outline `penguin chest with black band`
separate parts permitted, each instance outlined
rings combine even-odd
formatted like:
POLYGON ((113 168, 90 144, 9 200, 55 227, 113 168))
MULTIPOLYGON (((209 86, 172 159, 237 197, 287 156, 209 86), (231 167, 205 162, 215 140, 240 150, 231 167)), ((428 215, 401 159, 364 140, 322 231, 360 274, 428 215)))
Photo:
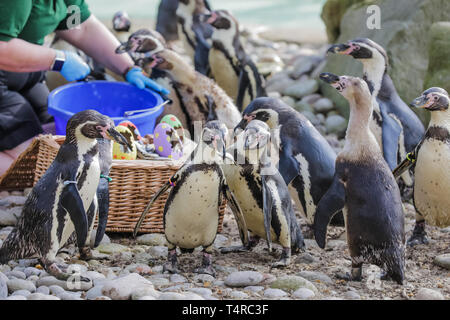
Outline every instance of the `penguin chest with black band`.
POLYGON ((223 183, 223 172, 217 164, 207 164, 203 163, 190 165, 182 172, 176 186, 171 191, 168 197, 164 211, 164 228, 167 241, 174 246, 177 246, 184 249, 192 249, 200 246, 207 247, 211 245, 215 239, 217 231, 219 219, 219 206, 221 202, 221 191, 220 187, 223 183))
POLYGON ((429 128, 426 134, 426 138, 422 143, 419 150, 415 168, 414 201, 416 208, 429 224, 441 227, 446 227, 450 225, 450 199, 449 195, 450 185, 450 134, 447 129, 435 126, 429 128))

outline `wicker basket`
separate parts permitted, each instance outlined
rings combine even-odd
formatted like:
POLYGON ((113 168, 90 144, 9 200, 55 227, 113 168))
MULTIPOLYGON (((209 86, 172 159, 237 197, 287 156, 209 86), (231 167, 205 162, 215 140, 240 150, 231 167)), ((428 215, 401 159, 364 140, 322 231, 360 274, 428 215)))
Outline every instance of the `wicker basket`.
MULTIPOLYGON (((131 161, 121 160, 113 160, 110 176, 113 180, 110 184, 110 202, 108 220, 106 231, 111 232, 132 232, 137 221, 153 194, 157 192, 179 168, 181 164, 171 161, 155 161, 135 160, 131 161)), ((0 190, 16 190, 32 187, 42 176, 55 158, 60 146, 64 141, 64 136, 41 135, 35 139, 29 147, 24 151, 10 168, 0 179, 0 190)), ((166 191, 153 205, 141 226, 140 233, 163 233, 163 212, 168 193, 166 191)), ((225 200, 220 207, 220 214, 218 232, 222 232, 222 223, 226 205, 225 200)))

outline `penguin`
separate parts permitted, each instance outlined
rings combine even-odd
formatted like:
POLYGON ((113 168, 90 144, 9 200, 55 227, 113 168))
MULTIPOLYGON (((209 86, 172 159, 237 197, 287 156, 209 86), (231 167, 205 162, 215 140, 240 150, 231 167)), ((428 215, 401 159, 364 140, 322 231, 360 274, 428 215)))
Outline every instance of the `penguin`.
POLYGON ((112 32, 121 43, 126 42, 130 35, 131 21, 129 17, 127 12, 123 11, 119 11, 114 14, 112 21, 112 24, 113 28, 112 32))
POLYGON ((170 91, 170 94, 166 97, 171 101, 165 106, 161 115, 157 118, 156 122, 159 122, 165 115, 170 114, 176 115, 181 122, 184 128, 190 128, 191 125, 188 112, 186 107, 182 102, 180 93, 177 88, 173 79, 169 73, 163 70, 154 69, 147 67, 154 61, 151 57, 151 51, 158 49, 167 48, 167 44, 163 37, 156 31, 143 28, 138 30, 130 35, 127 41, 123 43, 116 49, 116 53, 119 54, 128 53, 133 59, 136 65, 140 66, 148 74, 150 78, 170 91))
POLYGON ((363 79, 347 76, 339 76, 329 73, 321 73, 320 78, 335 88, 350 103, 350 117, 343 150, 338 154, 336 161, 336 170, 332 184, 318 204, 314 219, 314 235, 319 247, 324 248, 326 244, 327 226, 334 214, 343 209, 347 236, 347 241, 352 263, 351 273, 344 276, 345 280, 362 281, 362 263, 375 264, 385 271, 384 279, 394 279, 398 284, 402 284, 404 279, 405 251, 404 213, 399 188, 393 175, 383 156, 375 138, 370 129, 370 124, 373 105, 369 87, 363 79))
POLYGON ((260 75, 256 66, 250 57, 245 51, 240 40, 239 27, 238 21, 228 11, 222 10, 214 11, 209 15, 205 16, 206 22, 213 27, 212 37, 212 46, 209 52, 209 63, 212 77, 235 102, 239 110, 241 110, 257 97, 267 96, 265 89, 265 79, 260 75))
MULTIPOLYGON (((340 44, 334 45, 328 49, 328 52, 348 55, 360 61, 363 65, 363 79, 367 82, 373 98, 374 111, 371 126, 372 131, 377 139, 385 159, 392 171, 396 167, 399 162, 404 159, 407 153, 412 151, 422 138, 425 132, 424 126, 418 117, 399 96, 393 83, 388 73, 389 59, 387 54, 383 47, 371 40, 366 38, 358 38, 348 42, 347 44, 340 44)), ((401 183, 408 187, 412 187, 413 181, 409 172, 404 172, 401 183)))
MULTIPOLYGON (((263 121, 274 131, 272 135, 274 142, 279 148, 279 158, 278 169, 285 182, 289 187, 292 198, 310 226, 314 224, 314 215, 318 202, 331 185, 335 169, 336 154, 326 140, 304 116, 285 103, 280 99, 268 97, 260 97, 252 101, 243 111, 243 119, 235 128, 235 134, 246 127, 249 122, 255 119, 263 121)), ((333 224, 343 224, 343 217, 341 213, 333 220, 333 224)))
POLYGON ((112 139, 126 145, 126 140, 114 128, 114 123, 110 118, 92 110, 85 110, 74 115, 69 119, 66 130, 66 138, 55 159, 46 172, 33 188, 24 205, 22 213, 16 226, 4 242, 0 250, 0 265, 9 261, 37 256, 47 272, 61 280, 67 280, 70 274, 64 272, 64 266, 58 266, 55 262, 55 258, 58 251, 75 231, 81 259, 87 259, 91 257, 89 242, 98 206, 97 191, 99 184, 102 167, 99 157, 99 150, 98 139, 112 139))
POLYGON ((186 106, 186 111, 189 118, 189 130, 192 134, 195 120, 204 123, 211 120, 220 120, 229 128, 235 127, 240 121, 242 117, 239 111, 230 98, 214 81, 196 71, 173 50, 158 47, 154 50, 146 53, 147 57, 151 57, 152 61, 148 68, 161 70, 167 72, 172 78, 180 96, 183 105, 186 106))
POLYGON ((178 35, 178 31, 176 11, 178 7, 178 0, 161 0, 158 9, 157 19, 156 26, 156 31, 158 32, 163 36, 165 40, 170 41, 174 41, 179 39, 178 35))
POLYGON ((243 135, 245 153, 240 155, 240 148, 235 146, 231 150, 235 156, 234 161, 224 165, 223 169, 227 183, 231 191, 235 196, 244 216, 247 227, 251 235, 248 245, 244 247, 221 248, 221 253, 245 251, 249 250, 258 243, 259 238, 267 239, 269 251, 272 251, 272 239, 283 247, 280 260, 272 265, 272 267, 284 267, 290 264, 291 252, 296 252, 305 247, 302 233, 295 216, 288 188, 282 177, 272 162, 270 151, 271 145, 270 129, 267 124, 258 120, 253 120, 247 126, 243 135))
POLYGON ((408 245, 413 246, 419 244, 427 244, 428 240, 426 236, 425 226, 425 222, 438 227, 446 227, 450 225, 450 199, 448 195, 450 187, 450 100, 447 91, 441 88, 434 87, 428 89, 412 102, 413 107, 421 108, 431 112, 431 119, 423 139, 418 145, 398 167, 394 172, 394 176, 398 176, 410 167, 414 167, 414 176, 413 201, 416 211, 416 223, 412 235, 408 240, 408 245))
POLYGON ((178 26, 178 34, 184 45, 185 51, 193 63, 197 71, 204 75, 209 75, 208 55, 211 45, 211 39, 212 27, 201 20, 201 16, 210 12, 211 8, 206 0, 180 0, 176 11, 178 26))
POLYGON ((178 247, 184 252, 192 252, 196 247, 203 246, 203 255, 202 266, 194 272, 215 275, 215 271, 212 266, 211 257, 213 249, 213 243, 216 237, 219 219, 219 208, 222 197, 226 198, 235 216, 243 243, 248 244, 248 233, 242 213, 235 198, 228 188, 221 166, 225 152, 225 136, 227 132, 226 126, 219 121, 211 121, 206 124, 202 132, 201 140, 191 157, 169 180, 153 197, 142 214, 134 229, 135 237, 142 222, 154 201, 162 194, 172 186, 164 208, 163 219, 164 231, 169 250, 168 255, 168 261, 164 266, 164 270, 173 273, 178 273, 176 248, 178 247))

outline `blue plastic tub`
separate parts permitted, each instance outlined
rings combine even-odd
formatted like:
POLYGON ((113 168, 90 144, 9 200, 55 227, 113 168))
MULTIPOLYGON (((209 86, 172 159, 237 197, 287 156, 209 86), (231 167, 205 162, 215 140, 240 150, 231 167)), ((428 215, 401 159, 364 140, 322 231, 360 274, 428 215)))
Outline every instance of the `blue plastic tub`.
POLYGON ((48 111, 55 119, 56 134, 61 135, 65 135, 67 122, 71 116, 78 112, 88 109, 93 109, 112 118, 116 125, 123 121, 128 120, 135 124, 142 135, 153 133, 157 117, 162 113, 164 100, 159 94, 147 89, 140 89, 130 84, 123 82, 93 81, 85 82, 71 83, 60 87, 52 91, 48 98, 48 111), (126 116, 124 113, 128 111, 143 110, 151 108, 149 111, 141 112, 126 116))

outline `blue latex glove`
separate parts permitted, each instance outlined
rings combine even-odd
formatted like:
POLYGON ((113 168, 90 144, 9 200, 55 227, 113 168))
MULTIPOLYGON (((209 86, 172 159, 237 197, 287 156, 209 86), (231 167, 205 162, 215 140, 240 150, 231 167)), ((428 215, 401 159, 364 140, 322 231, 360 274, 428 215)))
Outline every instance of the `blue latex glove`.
POLYGON ((89 66, 82 60, 80 56, 72 52, 64 51, 65 55, 65 60, 62 68, 60 72, 68 82, 84 79, 91 71, 89 66))
POLYGON ((128 82, 134 85, 140 89, 145 89, 143 88, 147 87, 153 90, 162 94, 163 95, 167 95, 171 92, 166 89, 149 78, 145 75, 140 67, 134 67, 127 72, 125 77, 128 82))

